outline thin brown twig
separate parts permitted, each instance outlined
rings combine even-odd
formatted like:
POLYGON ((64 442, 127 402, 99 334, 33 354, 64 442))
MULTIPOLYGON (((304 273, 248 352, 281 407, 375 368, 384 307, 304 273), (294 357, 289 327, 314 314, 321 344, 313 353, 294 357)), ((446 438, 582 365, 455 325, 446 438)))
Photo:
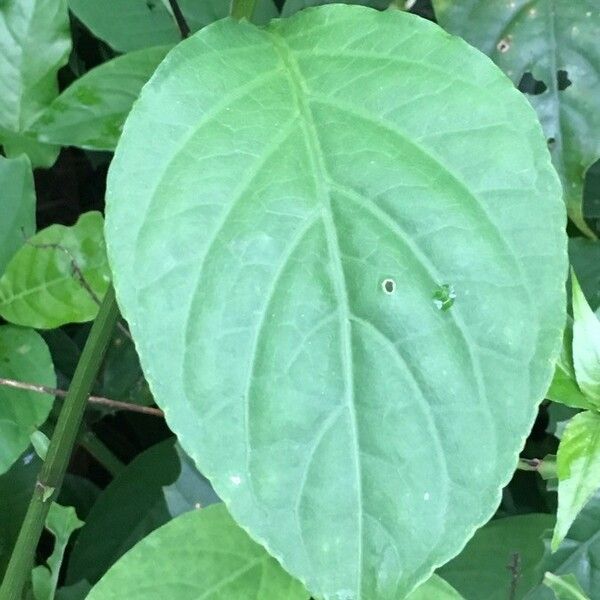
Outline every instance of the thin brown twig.
MULTIPOLYGON (((164 417, 164 413, 160 409, 126 402, 119 401, 103 397, 90 395, 87 400, 91 404, 101 405, 116 410, 125 410, 160 417, 164 417)), ((28 383, 6 378, 0 378, 0 386, 4 386, 22 390, 53 395, 63 397, 67 396, 67 391, 43 385, 28 383)))

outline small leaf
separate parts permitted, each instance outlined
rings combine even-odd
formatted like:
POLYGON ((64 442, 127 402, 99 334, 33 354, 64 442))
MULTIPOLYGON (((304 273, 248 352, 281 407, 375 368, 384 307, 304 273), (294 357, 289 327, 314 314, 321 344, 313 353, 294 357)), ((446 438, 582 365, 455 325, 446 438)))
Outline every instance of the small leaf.
POLYGON ((27 154, 34 166, 51 166, 59 153, 57 148, 38 143, 28 131, 31 125, 58 94, 57 72, 67 61, 71 46, 67 5, 67 0, 3 0, 0 4, 0 37, 3 41, 0 56, 0 143, 9 157, 17 156, 23 152, 27 154))
POLYGON ((581 588, 574 575, 570 574, 562 576, 558 576, 548 572, 544 576, 543 584, 553 590, 556 596, 557 600, 590 600, 589 598, 581 588))
MULTIPOLYGON (((600 587, 598 583, 600 579, 600 492, 595 494, 576 518, 565 539, 555 553, 548 555, 544 563, 543 571, 549 571, 557 575, 573 574, 585 592, 590 596, 591 600, 600 600, 600 587)), ((552 600, 554 597, 552 592, 540 582, 539 586, 533 590, 526 600, 552 600)))
POLYGON ((2 217, 0 221, 0 277, 4 271, 10 259, 29 237, 35 232, 36 226, 35 210, 36 206, 36 197, 34 187, 33 176, 30 162, 25 155, 11 160, 0 156, 0 213, 2 217))
POLYGON ((574 321, 573 326, 573 362, 578 385, 587 398, 597 406, 600 405, 600 321, 590 308, 574 273, 572 273, 572 300, 574 321))
POLYGON ((107 288, 110 280, 110 272, 107 263, 103 232, 103 218, 99 212, 90 212, 82 215, 74 226, 53 225, 37 233, 14 255, 0 281, 0 316, 13 323, 36 328, 54 328, 66 323, 90 321, 97 315, 99 303, 107 288))
MULTIPOLYGON (((54 400, 51 395, 16 389, 0 385, 0 474, 5 473, 30 444, 30 436, 46 419, 51 409, 54 400)), ((15 380, 54 387, 57 383, 49 350, 40 335, 32 330, 3 324, 0 328, 0 377, 15 380)))
POLYGON ((599 404, 592 401, 582 392, 577 382, 573 360, 573 323, 571 318, 567 316, 567 321, 563 337, 563 344, 561 352, 556 364, 555 373, 550 387, 546 394, 546 398, 573 408, 589 409, 600 408, 599 404))
MULTIPOLYGON (((163 0, 118 0, 108 12, 103 4, 97 0, 68 0, 70 9, 92 32, 96 36, 105 41, 117 51, 126 52, 159 45, 176 44, 180 39, 180 33, 175 21, 163 0)), ((228 16, 231 0, 177 0, 190 29, 194 32, 211 23, 228 16)), ((253 18, 255 23, 265 23, 278 14, 272 0, 258 0, 253 18)))
POLYGON ((453 587, 440 577, 434 574, 424 583, 407 596, 406 600, 464 600, 463 596, 456 591, 453 587))
POLYGON ((331 4, 271 22, 265 29, 224 18, 177 45, 154 73, 131 111, 111 166, 107 191, 107 239, 119 302, 130 325, 153 396, 166 411, 169 426, 239 522, 318 598, 385 600, 404 596, 460 550, 475 528, 492 516, 549 384, 560 345, 565 313, 566 237, 560 187, 533 110, 499 70, 482 55, 429 22, 407 13, 331 4), (445 290, 440 311, 435 302, 438 288, 445 290))
POLYGON ((47 566, 39 565, 33 569, 32 574, 33 593, 35 600, 50 600, 54 599, 61 567, 67 544, 73 532, 82 526, 83 522, 78 519, 75 510, 71 507, 65 507, 52 502, 46 521, 46 527, 55 537, 54 549, 47 561, 47 566))
POLYGON ((545 553, 544 533, 554 525, 554 519, 551 515, 541 514, 528 514, 494 520, 479 530, 458 557, 439 569, 439 574, 468 599, 506 600, 513 576, 508 567, 514 560, 518 578, 515 600, 520 600, 540 582, 543 572, 543 564, 545 553))
POLYGON ((490 56, 517 85, 525 78, 540 83, 539 89, 529 89, 527 96, 537 112, 543 127, 554 163, 563 181, 564 195, 570 217, 581 230, 593 236, 584 219, 582 210, 583 190, 586 171, 600 156, 600 45, 597 40, 600 17, 597 0, 539 0, 535 2, 518 2, 479 0, 433 0, 438 22, 451 33, 458 35, 490 56))
POLYGON ((552 551, 556 550, 568 531, 575 518, 596 490, 600 488, 600 415, 589 411, 585 411, 574 416, 564 430, 559 447, 557 457, 558 493, 558 502, 557 521, 552 542, 552 551))
POLYGON ((235 524, 224 506, 220 504, 179 516, 145 538, 112 567, 92 590, 86 600, 163 600, 170 597, 179 600, 195 600, 199 598, 219 597, 229 600, 307 600, 309 596, 300 583, 292 579, 268 553, 235 524))
POLYGON ((36 430, 31 434, 30 439, 32 445, 36 453, 41 460, 45 460, 50 441, 49 439, 42 431, 36 430))
POLYGON ((101 494, 91 510, 74 546, 69 563, 67 583, 73 584, 82 579, 94 583, 128 550, 148 534, 168 521, 174 516, 218 500, 207 482, 190 463, 180 450, 173 448, 174 440, 167 440, 148 449, 133 460, 109 485, 101 494), (105 535, 105 531, 112 531, 110 536, 105 535))
POLYGON ((166 54, 168 47, 155 47, 133 52, 104 63, 79 78, 56 99, 41 116, 33 127, 41 142, 99 150, 114 150, 121 133, 123 123, 142 87, 166 54))

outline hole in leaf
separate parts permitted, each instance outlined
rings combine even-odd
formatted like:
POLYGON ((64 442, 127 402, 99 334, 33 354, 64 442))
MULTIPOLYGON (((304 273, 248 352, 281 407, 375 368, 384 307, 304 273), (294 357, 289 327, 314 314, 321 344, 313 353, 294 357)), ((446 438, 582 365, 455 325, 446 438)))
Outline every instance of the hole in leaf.
POLYGON ((568 76, 568 72, 564 70, 557 70, 557 83, 559 91, 563 91, 567 89, 572 83, 568 76))
POLYGON ((394 280, 390 279, 385 279, 382 283, 382 288, 387 294, 391 294, 395 291, 396 285, 394 280))
POLYGON ((553 137, 549 137, 547 140, 547 144, 550 149, 552 149, 554 146, 556 142, 556 139, 553 137))
POLYGON ((498 51, 502 53, 505 53, 510 49, 511 45, 511 36, 507 36, 506 38, 503 38, 498 42, 497 47, 498 51))
POLYGON ((155 2, 154 0, 147 0, 146 3, 147 8, 151 11, 153 11, 155 8, 156 7, 155 2))
POLYGON ((517 87, 522 92, 526 94, 533 95, 539 95, 543 93, 548 89, 547 86, 543 81, 535 79, 531 72, 527 72, 523 74, 523 75, 517 87))

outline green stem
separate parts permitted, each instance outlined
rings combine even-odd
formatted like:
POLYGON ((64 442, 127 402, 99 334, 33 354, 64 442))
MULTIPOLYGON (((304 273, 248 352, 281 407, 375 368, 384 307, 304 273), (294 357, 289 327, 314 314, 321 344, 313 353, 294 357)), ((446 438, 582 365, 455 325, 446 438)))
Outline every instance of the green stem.
POLYGON ((47 455, 37 480, 32 497, 0 589, 0 600, 21 600, 24 585, 29 581, 35 552, 51 504, 50 499, 55 498, 63 480, 78 433, 87 402, 87 398, 95 380, 118 317, 118 312, 113 288, 110 287, 103 300, 82 353, 61 411, 48 450, 47 455))
POLYGON ((92 432, 88 431, 83 434, 80 439, 80 445, 101 465, 111 474, 114 479, 126 467, 101 440, 92 432))
POLYGON ((249 21, 251 20, 255 9, 256 0, 232 0, 231 3, 230 15, 234 18, 239 20, 243 18, 247 19, 249 21))

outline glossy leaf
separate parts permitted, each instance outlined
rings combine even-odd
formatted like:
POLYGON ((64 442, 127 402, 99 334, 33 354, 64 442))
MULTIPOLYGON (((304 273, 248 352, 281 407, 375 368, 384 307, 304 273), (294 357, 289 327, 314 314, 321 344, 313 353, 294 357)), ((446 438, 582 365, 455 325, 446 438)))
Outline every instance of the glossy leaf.
POLYGON ((401 598, 459 551, 473 531, 493 514, 551 377, 564 325, 565 234, 559 185, 533 111, 499 71, 480 54, 428 22, 403 12, 332 5, 304 11, 261 30, 243 21, 221 20, 178 45, 159 67, 130 114, 109 174, 107 236, 117 292, 155 399, 166 411, 168 423, 237 520, 320 599, 401 598), (455 297, 438 308, 440 289, 455 297))
MULTIPOLYGON (((119 0, 108 12, 104 5, 96 0, 68 0, 71 11, 98 37, 104 40, 117 51, 126 52, 159 45, 176 44, 180 39, 180 33, 175 21, 167 8, 167 3, 160 0, 119 0)), ((177 0, 190 29, 194 32, 211 23, 228 15, 232 0, 177 0)), ((253 19, 255 23, 266 23, 278 13, 272 0, 258 0, 253 19)))
POLYGON ((47 561, 47 565, 38 565, 33 569, 32 574, 33 593, 35 600, 50 600, 54 599, 65 551, 71 535, 82 526, 83 522, 78 519, 75 510, 71 507, 66 507, 53 502, 46 519, 46 527, 55 538, 53 550, 47 561))
POLYGON ((544 584, 554 591, 557 600, 589 600, 586 594, 581 588, 573 575, 557 576, 551 573, 546 573, 544 579, 544 584))
POLYGON ((37 328, 54 328, 66 323, 90 321, 94 318, 98 310, 99 301, 107 289, 110 279, 110 274, 106 258, 103 230, 103 218, 99 212, 90 212, 82 215, 74 226, 53 225, 37 233, 11 259, 0 282, 0 315, 6 320, 16 324, 37 328), (73 262, 77 265, 78 271, 74 269, 73 262))
POLYGON ((517 554, 519 578, 514 600, 525 598, 530 590, 540 583, 543 575, 545 550, 544 533, 553 527, 554 519, 551 515, 541 514, 528 514, 494 520, 478 531, 459 556, 440 569, 439 574, 452 585, 469 600, 478 600, 482 598, 489 600, 507 600, 511 584, 511 573, 507 568, 517 554))
POLYGON ((535 108, 542 123, 556 167, 563 181, 565 198, 570 216, 582 230, 589 232, 582 213, 583 189, 586 171, 600 156, 600 46, 597 41, 600 16, 597 0, 573 0, 557 2, 553 0, 498 2, 486 0, 433 0, 438 22, 451 33, 459 35, 487 54, 503 69, 516 85, 536 81, 542 83, 530 86, 528 98, 535 108))
POLYGON ((28 450, 16 461, 8 471, 0 476, 0 497, 2 501, 2 510, 0 510, 0 580, 3 579, 5 569, 8 563, 32 494, 41 464, 34 452, 28 450))
MULTIPOLYGON (((16 389, 0 385, 0 474, 5 473, 30 444, 30 436, 46 419, 52 407, 53 396, 16 389)), ((3 324, 0 328, 0 377, 9 379, 50 386, 56 386, 56 380, 49 351, 42 337, 33 330, 3 324)))
POLYGON ((436 575, 432 575, 426 582, 422 584, 407 597, 406 600, 464 600, 463 598, 456 590, 440 577, 436 575))
POLYGON ((589 410, 576 415, 569 421, 563 433, 557 455, 558 493, 558 504, 557 521, 552 542, 552 549, 556 549, 567 533, 577 515, 595 492, 600 488, 600 415, 589 410))
POLYGON ((29 128, 47 106, 58 94, 57 72, 66 63, 71 47, 67 6, 67 0, 4 0, 0 4, 0 141, 7 156, 17 156, 23 152, 28 154, 34 166, 50 166, 56 158, 58 149, 37 142, 29 133, 29 128))
POLYGON ((307 600, 309 596, 299 583, 290 577, 268 553, 235 524, 223 505, 215 506, 181 515, 145 538, 119 561, 90 592, 86 600, 119 600, 126 598, 133 600, 163 600, 170 597, 179 600, 193 600, 213 597, 231 600, 307 600))
POLYGON ((123 123, 141 89, 165 55, 169 47, 154 47, 127 54, 109 61, 93 69, 77 80, 58 97, 42 115, 34 127, 40 141, 68 146, 75 146, 95 150, 114 150, 121 133, 123 123))
POLYGON ((23 156, 13 159, 6 159, 0 155, 0 212, 2 216, 0 223, 0 277, 10 259, 23 244, 26 238, 35 233, 36 223, 35 211, 36 199, 32 172, 30 163, 27 157, 23 156))
POLYGON ((573 327, 573 360, 577 382, 580 388, 590 401, 596 404, 600 403, 600 321, 590 308, 574 273, 572 279, 572 298, 574 322, 573 327))
POLYGON ((168 521, 174 516, 218 500, 203 477, 188 464, 183 465, 184 460, 173 447, 173 440, 169 440, 153 447, 142 453, 113 480, 100 496, 92 508, 78 537, 70 558, 67 583, 72 584, 84 579, 93 584, 126 552, 148 534, 168 521), (110 536, 105 535, 107 531, 111 532, 110 536))

